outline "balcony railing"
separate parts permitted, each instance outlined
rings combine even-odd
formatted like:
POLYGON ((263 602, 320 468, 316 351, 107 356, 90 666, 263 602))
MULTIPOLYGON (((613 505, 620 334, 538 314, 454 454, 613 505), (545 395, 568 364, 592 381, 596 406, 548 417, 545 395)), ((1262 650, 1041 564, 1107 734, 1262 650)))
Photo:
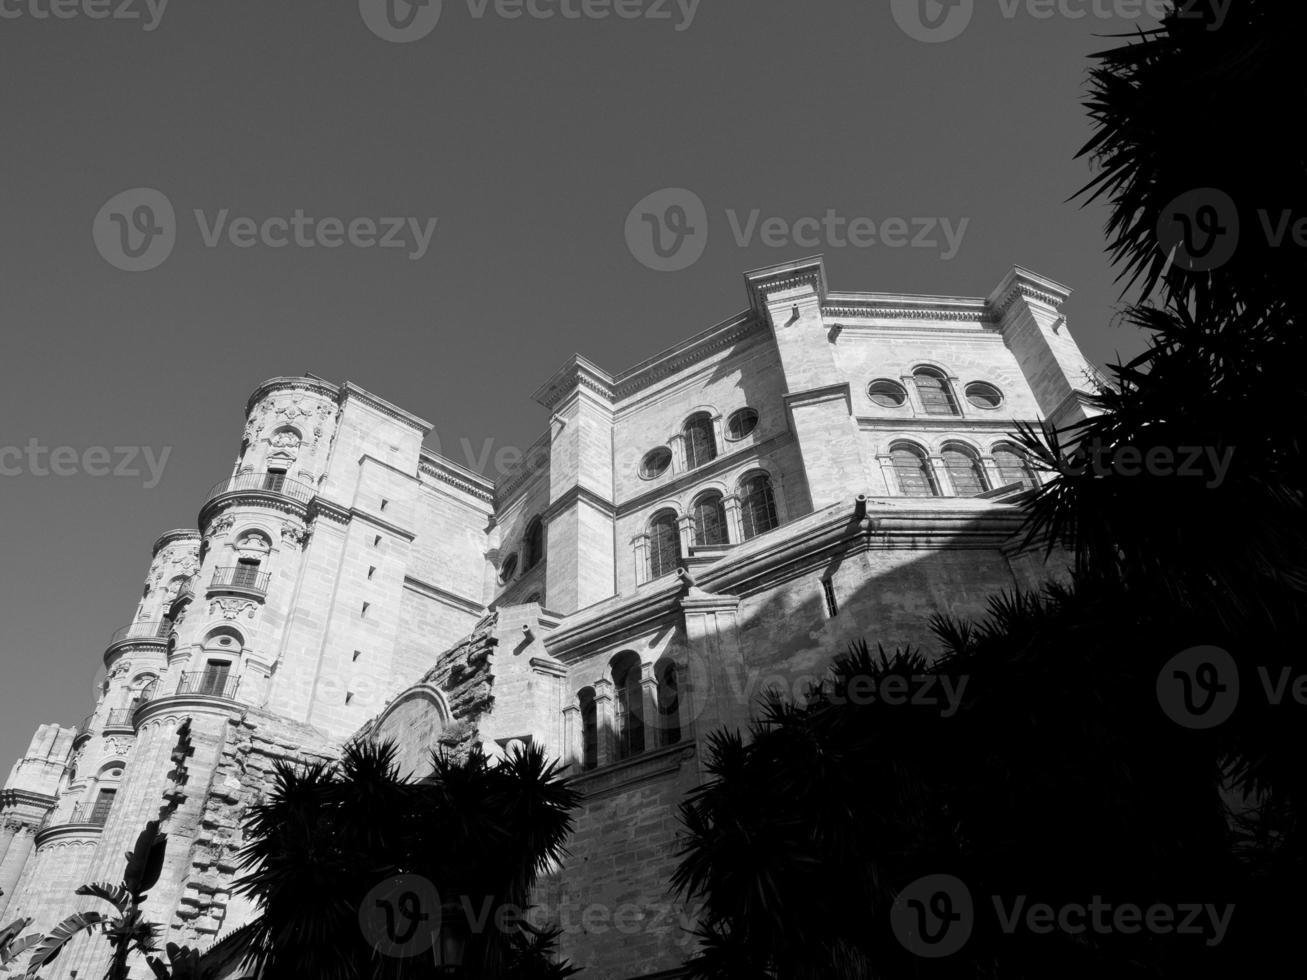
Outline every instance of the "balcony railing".
POLYGON ((50 811, 41 822, 38 829, 43 830, 53 827, 74 825, 105 826, 113 802, 79 803, 66 813, 60 814, 55 810, 50 811))
POLYGON ((85 717, 76 727, 74 737, 74 742, 78 742, 90 736, 92 732, 92 728, 93 714, 85 717))
POLYGON ((270 572, 260 572, 254 567, 238 565, 237 566, 216 568, 209 589, 224 588, 238 590, 263 596, 267 593, 270 580, 270 572))
POLYGON ((171 629, 171 620, 164 619, 159 621, 141 622, 136 622, 121 628, 114 633, 110 643, 112 645, 128 639, 155 638, 166 639, 171 629))
POLYGON ((240 676, 208 671, 183 673, 176 692, 180 695, 187 694, 205 695, 233 701, 239 684, 240 676))
POLYGON ((144 704, 161 698, 183 695, 203 695, 228 700, 234 700, 240 679, 239 675, 235 675, 211 671, 199 671, 182 674, 176 686, 165 686, 156 681, 147 686, 127 710, 129 714, 133 713, 144 704))
POLYGON ((106 728, 123 727, 130 727, 132 707, 117 709, 111 709, 108 714, 105 725, 106 728))
POLYGON ((261 491, 281 495, 306 504, 317 493, 311 486, 286 478, 283 474, 269 472, 239 474, 215 485, 206 497, 206 503, 223 494, 246 491, 261 491))

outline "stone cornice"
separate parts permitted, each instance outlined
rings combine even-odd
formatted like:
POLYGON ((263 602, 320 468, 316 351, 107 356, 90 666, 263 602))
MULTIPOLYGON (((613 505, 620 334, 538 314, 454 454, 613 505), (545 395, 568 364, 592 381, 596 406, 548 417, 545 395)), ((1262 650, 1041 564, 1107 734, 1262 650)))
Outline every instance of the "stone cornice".
POLYGON ((824 302, 827 296, 827 284, 823 258, 819 255, 746 272, 744 276, 752 310, 766 323, 768 298, 772 293, 807 287, 815 293, 819 302, 824 302))
POLYGON ((198 541, 201 537, 199 529, 173 529, 159 536, 153 543, 151 553, 154 558, 161 550, 171 544, 185 540, 194 539, 198 541))
POLYGON ((235 718, 245 711, 246 706, 242 703, 223 698, 196 693, 162 695, 146 702, 137 707, 132 716, 132 723, 137 732, 150 721, 160 716, 175 715, 180 718, 196 714, 214 715, 235 718))
POLYGON ((483 604, 474 600, 454 593, 434 585, 406 575, 404 581, 404 587, 409 589, 428 598, 448 604, 474 615, 483 615, 487 607, 483 604))
POLYGON ((867 416, 857 416, 855 420, 860 429, 882 429, 905 430, 909 429, 946 430, 954 429, 960 432, 970 429, 991 430, 1014 430, 1022 422, 1032 425, 1038 426, 1038 420, 1017 420, 1009 417, 995 418, 983 418, 971 416, 921 416, 906 415, 877 417, 867 416))
POLYGON ((998 317, 1004 318, 1012 306, 1022 300, 1032 301, 1048 307, 1054 311, 1059 311, 1071 292, 1070 288, 1046 277, 1041 276, 1019 266, 1014 266, 988 298, 988 302, 998 317))
POLYGON ((333 400, 341 393, 337 386, 321 379, 305 376, 289 376, 270 379, 264 382, 250 395, 246 405, 247 417, 257 404, 275 391, 296 390, 317 394, 333 400))
POLYGON ((387 533, 406 542, 410 543, 417 538, 416 532, 401 527, 366 511, 354 507, 349 509, 348 513, 350 520, 357 520, 383 530, 387 533))
POLYGON ((39 849, 48 845, 62 843, 85 842, 97 842, 103 833, 103 826, 98 824, 81 823, 49 826, 39 831, 34 838, 35 847, 39 849))
POLYGON ((567 362, 543 385, 532 396, 533 400, 552 411, 568 396, 580 388, 588 389, 598 395, 603 401, 611 403, 614 398, 612 375, 577 353, 567 362))
POLYGON ((25 806, 47 811, 57 803, 57 797, 22 789, 2 789, 0 793, 0 810, 6 810, 12 807, 25 806))
POLYGON ((728 348, 756 331, 761 324, 752 310, 745 310, 672 347, 624 371, 614 381, 614 393, 618 399, 630 398, 656 382, 695 365, 718 351, 728 348))
POLYGON ((378 412, 403 424, 417 431, 424 436, 433 428, 432 424, 352 383, 347 381, 342 387, 339 400, 343 407, 349 400, 356 400, 378 412))
POLYGON ((159 650, 167 649, 168 637, 164 636, 146 636, 140 637, 127 638, 111 643, 105 650, 102 659, 107 670, 125 653, 144 649, 159 650))
POLYGON ((351 515, 351 511, 322 497, 315 497, 310 503, 302 516, 307 522, 314 522, 320 519, 327 520, 340 525, 347 524, 351 515))
POLYGON ((427 449, 423 449, 419 462, 419 472, 439 482, 445 483, 488 503, 493 503, 495 490, 493 482, 427 449))
POLYGON ((214 519, 232 508, 252 505, 305 519, 311 508, 320 503, 322 498, 315 496, 306 504, 286 495, 259 488, 225 491, 215 496, 201 507, 199 518, 199 526, 205 530, 214 519))
POLYGON ((939 321, 957 323, 987 324, 996 322, 997 317, 984 298, 932 296, 897 294, 841 293, 830 295, 822 305, 823 317, 848 317, 871 318, 907 321, 939 321))
POLYGON ((835 504, 734 549, 716 564, 695 570, 696 586, 687 592, 680 581, 674 579, 655 591, 602 605, 572 624, 565 623, 543 640, 550 655, 567 665, 658 627, 690 610, 703 612, 729 610, 741 599, 827 566, 833 557, 845 557, 871 550, 1001 549, 1010 543, 1025 519, 1020 507, 1004 502, 970 502, 960 505, 950 498, 941 498, 938 506, 904 502, 906 498, 869 499, 864 520, 857 520, 854 502, 835 504))
POLYGON ((783 395, 783 400, 787 413, 792 420, 794 409, 831 402, 844 402, 847 416, 852 414, 851 391, 849 382, 841 382, 836 384, 783 395))
POLYGON ((617 516, 618 510, 612 502, 607 500, 591 489, 578 485, 570 488, 548 506, 542 518, 546 523, 551 521, 559 514, 582 501, 592 506, 611 519, 617 516))

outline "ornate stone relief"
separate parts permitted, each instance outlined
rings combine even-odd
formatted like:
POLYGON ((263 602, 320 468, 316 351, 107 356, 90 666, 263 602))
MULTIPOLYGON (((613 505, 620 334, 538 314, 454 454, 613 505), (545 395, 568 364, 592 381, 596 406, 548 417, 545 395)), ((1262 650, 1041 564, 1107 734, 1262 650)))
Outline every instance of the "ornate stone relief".
POLYGON ((253 619, 258 609, 258 604, 252 601, 232 598, 219 598, 210 602, 209 613, 212 616, 220 613, 225 620, 235 620, 242 615, 249 619, 253 619))
POLYGON ((297 546, 302 545, 307 536, 307 530, 303 525, 296 522, 287 521, 283 521, 281 528, 281 535, 282 539, 297 546))
POLYGON ((231 529, 234 524, 234 518, 230 515, 222 515, 216 519, 210 524, 208 532, 209 536, 218 536, 226 533, 231 529))

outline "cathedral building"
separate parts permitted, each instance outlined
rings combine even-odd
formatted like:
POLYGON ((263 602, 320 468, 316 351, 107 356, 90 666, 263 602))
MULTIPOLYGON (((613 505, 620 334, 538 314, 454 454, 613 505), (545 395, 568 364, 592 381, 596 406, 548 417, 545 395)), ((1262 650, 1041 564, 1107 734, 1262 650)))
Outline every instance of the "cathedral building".
MULTIPOLYGON (((691 951, 693 912, 667 890, 676 859, 677 805, 704 777, 706 735, 721 726, 744 727, 765 690, 800 696, 854 640, 932 650, 931 614, 978 617, 998 590, 1035 587, 1062 570, 1022 547, 1020 502, 1039 479, 1010 440, 1015 421, 1071 423, 1086 416, 1095 380, 1061 313, 1067 288, 1016 267, 984 298, 832 291, 819 258, 747 273, 747 309, 619 374, 573 356, 534 393, 548 427, 514 470, 493 482, 423 445, 433 425, 361 388, 309 376, 273 378, 248 398, 236 464, 199 503, 197 527, 164 532, 154 543, 139 605, 106 631, 105 680, 91 712, 77 727, 41 726, 0 793, 0 924, 29 915, 36 931, 96 902, 72 894, 83 882, 120 880, 124 855, 147 820, 162 818, 169 837, 166 868, 145 909, 174 942, 204 948, 257 913, 233 888, 245 809, 268 791, 278 758, 331 758, 353 737, 395 739, 404 771, 421 773, 433 748, 480 745, 494 757, 527 742, 560 759, 583 799, 565 863, 541 886, 540 911, 563 930, 561 953, 595 977, 672 976, 691 951)), ((90 936, 64 952, 46 980, 103 975, 108 945, 90 936)))

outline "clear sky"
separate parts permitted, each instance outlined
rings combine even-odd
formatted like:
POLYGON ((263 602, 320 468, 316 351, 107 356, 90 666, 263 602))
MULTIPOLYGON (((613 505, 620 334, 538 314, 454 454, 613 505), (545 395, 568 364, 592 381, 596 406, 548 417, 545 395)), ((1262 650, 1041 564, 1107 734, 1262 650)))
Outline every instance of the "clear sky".
POLYGON ((40 722, 74 723, 87 713, 108 637, 131 619, 156 535, 193 524, 205 490, 228 473, 241 436, 244 399, 266 377, 307 372, 354 382, 435 423, 441 449, 464 463, 532 443, 547 421, 529 394, 575 351, 616 372, 744 308, 743 271, 823 251, 832 289, 985 296, 1015 263, 1074 287, 1068 322, 1090 358, 1101 365, 1142 347, 1135 332, 1111 325, 1119 294, 1103 250, 1104 210, 1066 202, 1091 174, 1073 155, 1089 134, 1081 104, 1088 55, 1139 24, 1129 0, 983 0, 943 9, 933 0, 701 0, 618 0, 632 18, 592 16, 614 4, 579 0, 534 0, 547 19, 469 0, 416 8, 370 0, 54 0, 69 17, 48 16, 52 0, 0 0, 0 453, 5 475, 0 475, 0 779, 40 722), (679 272, 654 271, 628 245, 627 218, 638 201, 663 188, 686 188, 704 203, 708 235, 701 257, 679 272), (104 257, 92 232, 107 201, 133 187, 157 190, 176 210, 173 250, 150 271, 127 273, 104 257), (329 242, 359 219, 405 218, 404 248, 365 247, 367 223, 339 248, 304 247, 265 222, 299 212, 329 242), (762 231, 831 212, 841 224, 832 236, 810 220, 797 237, 762 231), (865 218, 888 239, 850 244, 847 222, 865 218), (954 37, 927 44, 917 2, 954 37), (58 475, 26 450, 67 446, 58 475), (140 447, 134 461, 113 447, 140 447))

